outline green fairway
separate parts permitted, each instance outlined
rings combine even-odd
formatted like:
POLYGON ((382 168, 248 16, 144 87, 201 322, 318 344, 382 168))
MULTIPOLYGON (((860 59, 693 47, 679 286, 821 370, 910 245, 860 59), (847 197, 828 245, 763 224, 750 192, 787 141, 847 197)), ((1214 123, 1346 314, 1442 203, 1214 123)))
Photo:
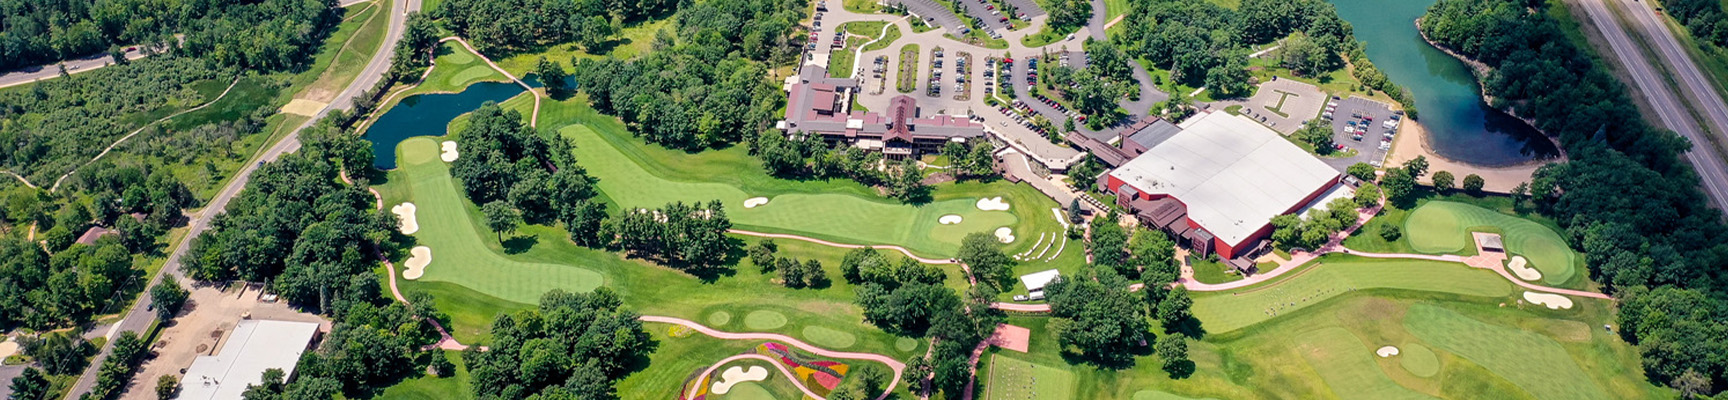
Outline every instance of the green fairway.
MULTIPOLYGON (((853 346, 856 342, 856 336, 850 333, 821 326, 808 326, 803 329, 804 337, 808 338, 815 345, 830 349, 845 349, 853 346)), ((900 347, 898 342, 897 340, 896 347, 900 347)))
POLYGON ((1469 360, 1540 398, 1567 399, 1612 399, 1601 387, 1591 380, 1560 344, 1550 337, 1518 329, 1483 322, 1444 308, 1429 305, 1419 304, 1410 308, 1404 323, 1409 330, 1424 341, 1469 360))
POLYGON ((1404 224, 1404 231, 1412 248, 1419 252, 1435 254, 1469 254, 1474 252, 1470 231, 1489 231, 1501 234, 1508 253, 1525 256, 1532 267, 1543 273, 1542 281, 1552 285, 1564 284, 1573 278, 1579 258, 1555 231, 1537 223, 1472 205, 1445 201, 1430 201, 1412 211, 1404 224))
POLYGON ((459 92, 473 83, 488 81, 509 81, 507 77, 493 69, 477 56, 458 43, 452 42, 443 42, 438 49, 433 70, 419 86, 413 89, 410 93, 422 93, 459 92))
POLYGON ((1166 392, 1154 390, 1142 390, 1134 394, 1131 400, 1216 400, 1211 398, 1197 398, 1187 397, 1166 392))
POLYGON ((545 292, 555 289, 578 292, 590 291, 604 283, 603 275, 593 269, 545 263, 528 263, 510 260, 492 251, 479 239, 481 235, 492 236, 490 232, 483 233, 470 218, 468 208, 449 173, 447 164, 438 159, 438 143, 430 138, 419 137, 403 141, 399 148, 404 178, 408 180, 407 189, 418 209, 417 216, 420 229, 414 236, 418 244, 431 248, 433 258, 421 280, 454 283, 513 302, 533 303, 545 292))
POLYGON ((1350 256, 1328 255, 1268 282, 1229 291, 1196 293, 1193 311, 1210 333, 1225 333, 1288 314, 1354 290, 1385 289, 1400 289, 1439 292, 1478 297, 1504 297, 1512 294, 1512 285, 1493 272, 1469 268, 1461 264, 1435 261, 1370 259, 1350 256))
POLYGON ((985 400, 1063 400, 1070 399, 1074 389, 1074 378, 1072 373, 1062 368, 1040 365, 1000 354, 991 357, 987 391, 985 400))
POLYGON ((1399 385, 1384 374, 1374 359, 1376 346, 1365 345, 1351 332, 1340 327, 1329 327, 1299 334, 1291 339, 1297 343, 1296 351, 1301 354, 1340 399, 1423 399, 1432 398, 1399 385))

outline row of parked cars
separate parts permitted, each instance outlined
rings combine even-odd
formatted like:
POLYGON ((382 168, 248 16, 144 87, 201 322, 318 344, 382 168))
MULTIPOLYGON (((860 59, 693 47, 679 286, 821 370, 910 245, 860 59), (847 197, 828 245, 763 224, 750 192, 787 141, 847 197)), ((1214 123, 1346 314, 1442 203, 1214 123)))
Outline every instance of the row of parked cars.
POLYGON ((1025 115, 1035 115, 1035 111, 1028 104, 1021 100, 1017 99, 1013 101, 1013 107, 999 107, 999 110, 1007 116, 1028 129, 1038 133, 1043 136, 1050 137, 1049 131, 1032 123, 1032 119, 1025 115))

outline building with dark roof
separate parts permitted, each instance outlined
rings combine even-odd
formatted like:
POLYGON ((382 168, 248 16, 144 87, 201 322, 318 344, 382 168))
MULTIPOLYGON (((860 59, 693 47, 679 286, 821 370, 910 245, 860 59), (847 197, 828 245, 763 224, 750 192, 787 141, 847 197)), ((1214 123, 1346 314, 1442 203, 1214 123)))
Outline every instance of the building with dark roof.
POLYGON ((923 115, 914 98, 902 94, 891 99, 889 108, 884 113, 851 111, 852 98, 858 94, 858 85, 854 79, 828 77, 825 69, 818 66, 805 66, 796 81, 788 89, 788 105, 784 119, 776 125, 785 131, 819 135, 826 141, 844 143, 871 151, 881 151, 891 159, 914 157, 921 154, 937 152, 949 141, 963 141, 984 136, 983 126, 967 118, 948 115, 923 115))

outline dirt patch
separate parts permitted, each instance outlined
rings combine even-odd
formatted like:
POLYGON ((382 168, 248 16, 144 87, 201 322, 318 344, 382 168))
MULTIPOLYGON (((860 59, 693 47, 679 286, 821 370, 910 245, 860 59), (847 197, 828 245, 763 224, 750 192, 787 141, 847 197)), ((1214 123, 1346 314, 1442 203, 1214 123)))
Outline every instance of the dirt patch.
POLYGON ((326 103, 317 101, 302 99, 294 99, 282 107, 281 112, 289 114, 293 114, 305 116, 313 116, 329 105, 326 103))
MULTIPOLYGON (((1430 171, 1447 171, 1452 173, 1460 180, 1470 174, 1476 174, 1484 179, 1483 191, 1495 193, 1508 193, 1519 184, 1529 182, 1535 170, 1550 162, 1563 162, 1564 158, 1534 161, 1512 166, 1498 167, 1479 166, 1451 160, 1439 155, 1429 148, 1425 130, 1420 123, 1401 123, 1398 128, 1400 132, 1394 139, 1392 151, 1385 164, 1389 166, 1398 166, 1421 155, 1430 163, 1430 171)), ((1423 176, 1423 180, 1427 180, 1429 176, 1423 176)))

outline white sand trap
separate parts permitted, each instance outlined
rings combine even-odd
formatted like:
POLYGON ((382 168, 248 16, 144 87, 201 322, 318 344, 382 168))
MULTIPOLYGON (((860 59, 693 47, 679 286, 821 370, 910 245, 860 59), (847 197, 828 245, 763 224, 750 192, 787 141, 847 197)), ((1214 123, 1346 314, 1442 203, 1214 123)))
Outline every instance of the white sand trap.
POLYGON ((981 210, 988 211, 1006 211, 1010 208, 1009 204, 1003 201, 1001 196, 990 198, 985 198, 978 200, 976 207, 981 210))
POLYGON ((1561 295, 1555 294, 1526 291, 1523 296, 1525 300, 1536 304, 1540 304, 1552 309, 1571 309, 1574 303, 1567 297, 1561 295))
POLYGON ((0 360, 18 353, 19 348, 19 344, 9 338, 5 341, 0 343, 0 360))
POLYGON ((1528 261, 1522 256, 1514 256, 1508 264, 1508 269, 1520 278, 1526 281, 1535 281, 1541 279, 1542 275, 1538 270, 1528 267, 1528 261))
POLYGON ((328 105, 326 103, 304 99, 294 99, 280 109, 282 113, 293 114, 305 116, 313 116, 328 105))
POLYGON ((760 366, 750 366, 748 370, 741 369, 740 367, 734 366, 724 371, 721 375, 721 379, 715 382, 711 387, 711 393, 722 395, 728 393, 731 387, 739 383, 761 381, 765 380, 768 376, 768 370, 760 366))
POLYGON ((1011 228, 1007 227, 1000 227, 994 232, 999 241, 1003 243, 1012 243, 1016 239, 1011 228))
POLYGON ((1397 347, 1393 346, 1386 346, 1379 348, 1375 353, 1380 357, 1384 358, 1398 355, 1400 351, 1397 347))
POLYGON ((412 203, 406 202, 392 207, 391 211, 399 217, 399 228, 401 233, 407 235, 416 233, 418 229, 416 214, 417 207, 412 203))
POLYGON ((432 258, 431 249, 426 246, 418 246, 411 249, 411 257, 404 262, 404 266, 407 268, 403 273, 404 278, 410 280, 416 280, 421 277, 432 258))
POLYGON ((743 204, 745 208, 753 208, 767 204, 769 202, 769 198, 765 197, 755 197, 744 200, 743 204))
POLYGON ((443 141, 441 145, 441 151, 440 158, 445 162, 452 162, 458 159, 459 153, 457 149, 457 142, 453 141, 443 141))
POLYGON ((961 223, 963 219, 960 215, 952 214, 947 214, 949 215, 944 215, 939 218, 939 223, 945 225, 950 225, 957 224, 961 223))

